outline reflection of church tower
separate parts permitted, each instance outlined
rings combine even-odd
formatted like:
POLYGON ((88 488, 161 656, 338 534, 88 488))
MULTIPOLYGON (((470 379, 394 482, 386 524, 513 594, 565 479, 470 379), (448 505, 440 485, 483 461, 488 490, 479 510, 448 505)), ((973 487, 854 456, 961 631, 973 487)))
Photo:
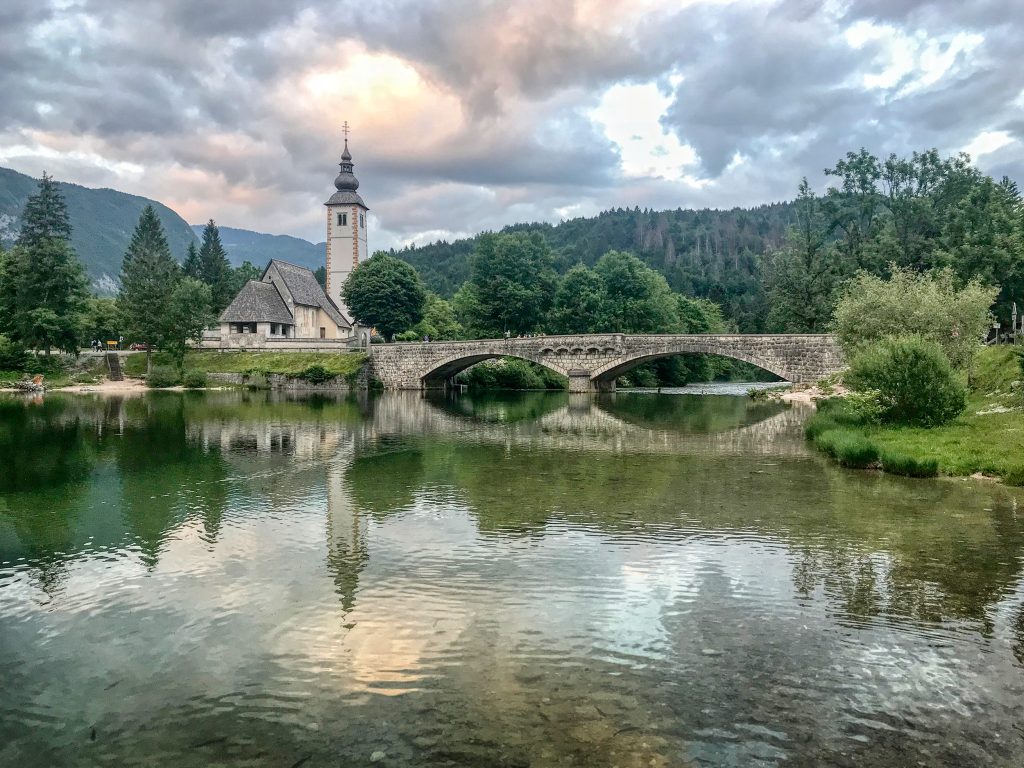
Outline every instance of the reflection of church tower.
POLYGON ((328 465, 327 480, 327 506, 328 562, 343 609, 347 613, 354 608, 359 575, 368 558, 365 536, 365 524, 361 521, 357 506, 348 486, 346 474, 351 465, 351 461, 333 461, 328 465))
POLYGON ((348 148, 348 122, 344 126, 345 144, 340 163, 340 171, 335 181, 336 191, 325 204, 327 211, 326 268, 326 290, 328 295, 347 315, 348 311, 341 298, 342 287, 348 276, 361 260, 367 258, 366 214, 368 209, 357 191, 360 182, 354 176, 352 158, 348 148))

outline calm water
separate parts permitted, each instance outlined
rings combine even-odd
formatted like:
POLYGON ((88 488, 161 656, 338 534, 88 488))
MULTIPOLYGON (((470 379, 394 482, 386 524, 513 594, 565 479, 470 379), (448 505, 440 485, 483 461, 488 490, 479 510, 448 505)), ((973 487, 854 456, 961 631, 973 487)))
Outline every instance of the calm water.
POLYGON ((295 401, 259 392, 110 397, 47 396, 45 401, 0 399, 0 765, 342 766, 370 764, 402 766, 1016 766, 1024 765, 1024 526, 1014 493, 999 486, 956 481, 915 481, 836 469, 807 452, 800 435, 804 412, 740 397, 623 393, 599 399, 535 393, 503 397, 422 398, 417 395, 295 401))

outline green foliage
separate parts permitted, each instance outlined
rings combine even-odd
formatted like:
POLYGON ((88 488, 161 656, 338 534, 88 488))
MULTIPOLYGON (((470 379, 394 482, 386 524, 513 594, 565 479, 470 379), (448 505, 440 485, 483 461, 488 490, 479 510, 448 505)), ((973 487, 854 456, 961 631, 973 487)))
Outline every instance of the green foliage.
POLYGON ((917 273, 894 265, 889 280, 861 271, 845 286, 835 311, 835 329, 847 355, 853 356, 863 347, 886 337, 918 335, 939 344, 950 361, 958 369, 967 370, 989 327, 990 321, 989 309, 996 296, 996 290, 971 281, 958 289, 952 270, 944 269, 926 273, 917 273))
POLYGON ((176 367, 170 366, 154 366, 150 372, 146 375, 146 386, 152 388, 164 388, 176 386, 181 382, 181 377, 176 367))
POLYGON ((814 442, 817 447, 835 460, 842 466, 853 468, 865 468, 871 466, 879 460, 879 451, 876 445, 862 433, 852 429, 834 428, 820 433, 814 438, 814 442))
POLYGON ((85 273, 69 242, 71 229, 64 200, 53 180, 45 174, 35 194, 28 198, 22 218, 22 226, 15 248, 0 259, 0 312, 10 335, 25 347, 49 350, 54 347, 70 352, 77 351, 81 318, 87 296, 85 273))
POLYGON ((257 281, 262 277, 264 270, 256 266, 246 259, 242 264, 231 271, 231 289, 228 304, 249 280, 257 281))
POLYGON ((855 355, 844 380, 852 390, 864 392, 871 391, 877 392, 880 419, 886 422, 930 427, 946 423, 962 413, 966 405, 966 391, 938 344, 920 337, 885 338, 855 355))
POLYGON ((194 241, 188 243, 185 259, 182 265, 182 271, 184 276, 191 277, 198 280, 202 280, 202 267, 198 250, 194 241))
POLYGON ((597 332, 605 315, 606 285, 603 276, 581 264, 576 264, 560 280, 554 298, 553 306, 547 326, 552 333, 561 334, 577 334, 597 332))
POLYGON ((804 178, 800 184, 798 197, 794 205, 798 223, 788 232, 785 247, 768 255, 764 277, 770 310, 766 324, 769 331, 787 333, 818 333, 826 331, 831 318, 839 277, 838 260, 830 244, 827 224, 819 201, 804 178))
POLYGON ((163 349, 167 351, 180 369, 183 364, 190 342, 197 343, 201 340, 203 332, 214 317, 211 311, 211 288, 207 285, 190 277, 182 277, 175 285, 168 298, 162 342, 163 349))
POLYGON ((523 360, 512 358, 500 358, 502 359, 484 361, 459 375, 458 381, 472 388, 519 390, 542 389, 566 389, 567 380, 542 366, 523 360))
POLYGON ((911 477, 925 478, 938 476, 939 472, 938 460, 933 457, 921 458, 893 449, 881 449, 880 454, 880 461, 882 469, 887 473, 911 477))
POLYGON ((210 288, 210 296, 208 301, 209 313, 214 317, 220 314, 232 300, 235 294, 235 277, 220 239, 219 231, 214 221, 210 218, 203 231, 201 245, 198 253, 199 269, 198 279, 210 288))
POLYGON ((171 297, 180 278, 180 270, 172 256, 161 224, 153 208, 148 205, 142 212, 123 260, 121 274, 121 287, 117 301, 117 307, 124 322, 126 334, 131 340, 145 343, 152 347, 163 348, 167 346, 169 334, 175 334, 177 330, 168 325, 171 297))
POLYGON ((1024 486, 1024 463, 1020 463, 1012 466, 1004 470, 1000 478, 1005 485, 1016 486, 1024 486))
POLYGON ((81 323, 80 345, 89 346, 92 340, 103 341, 117 339, 122 335, 123 321, 115 300, 111 298, 98 298, 94 297, 87 300, 81 323))
POLYGON ((603 256, 596 265, 595 271, 605 285, 605 299, 599 321, 602 329, 628 333, 651 333, 676 331, 680 326, 677 301, 664 277, 648 267, 636 257, 627 253, 612 251, 603 256))
POLYGON ((182 375, 181 380, 184 387, 191 389, 198 389, 205 388, 207 384, 207 375, 204 371, 186 370, 182 375))
POLYGON ((422 320, 426 293, 418 274, 408 264, 379 251, 355 268, 342 287, 342 297, 354 317, 360 322, 374 327, 388 339, 400 332, 410 329, 422 320))
POLYGON ((322 384, 329 380, 334 378, 335 374, 327 370, 323 365, 316 364, 309 366, 299 373, 296 377, 312 384, 322 384))
POLYGON ((450 340, 456 340, 464 337, 464 329, 458 321, 455 310, 451 303, 430 292, 427 296, 423 309, 423 317, 413 330, 416 339, 421 339, 426 335, 431 341, 450 340))
POLYGON ((552 253, 546 241, 538 234, 509 233, 500 235, 486 234, 478 237, 472 261, 468 292, 464 301, 456 302, 456 311, 462 324, 481 336, 499 337, 507 332, 514 336, 540 330, 554 297, 556 278, 552 253))
POLYGON ((0 333, 0 371, 23 371, 28 363, 28 355, 21 345, 13 341, 6 335, 0 333))

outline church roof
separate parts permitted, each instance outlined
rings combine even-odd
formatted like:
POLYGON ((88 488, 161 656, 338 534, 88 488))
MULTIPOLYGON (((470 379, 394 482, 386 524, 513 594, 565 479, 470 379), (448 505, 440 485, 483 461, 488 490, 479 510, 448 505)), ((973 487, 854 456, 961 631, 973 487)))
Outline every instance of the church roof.
POLYGON ((219 317, 220 322, 265 322, 293 324, 294 319, 277 289, 273 284, 249 280, 219 317))
POLYGON ((273 258, 264 273, 264 278, 271 268, 275 268, 280 276, 294 303, 302 305, 322 308, 337 325, 344 327, 351 327, 352 323, 344 316, 337 306, 333 303, 317 280, 313 272, 307 268, 273 258))
POLYGON ((349 190, 339 190, 334 193, 324 205, 347 205, 356 204, 368 210, 368 208, 363 201, 361 197, 357 192, 349 190))

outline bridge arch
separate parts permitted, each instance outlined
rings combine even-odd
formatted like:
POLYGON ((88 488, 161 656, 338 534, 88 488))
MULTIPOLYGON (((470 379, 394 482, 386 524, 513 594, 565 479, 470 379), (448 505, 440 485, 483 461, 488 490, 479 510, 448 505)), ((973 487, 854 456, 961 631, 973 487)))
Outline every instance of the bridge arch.
POLYGON ((591 379, 602 388, 606 388, 619 377, 642 364, 684 354, 709 354, 725 357, 754 365, 785 380, 792 380, 792 375, 780 361, 767 359, 743 349, 730 346, 711 348, 705 343, 683 343, 674 344, 672 349, 662 350, 655 352, 641 352, 611 361, 591 372, 591 379))
POLYGON ((521 360, 539 365, 563 377, 568 377, 568 371, 543 355, 535 356, 524 354, 517 354, 508 350, 503 350, 499 352, 491 352, 472 354, 459 354, 434 362, 421 374, 420 379, 424 387, 437 386, 442 384, 460 373, 485 360, 503 358, 511 358, 521 360))

